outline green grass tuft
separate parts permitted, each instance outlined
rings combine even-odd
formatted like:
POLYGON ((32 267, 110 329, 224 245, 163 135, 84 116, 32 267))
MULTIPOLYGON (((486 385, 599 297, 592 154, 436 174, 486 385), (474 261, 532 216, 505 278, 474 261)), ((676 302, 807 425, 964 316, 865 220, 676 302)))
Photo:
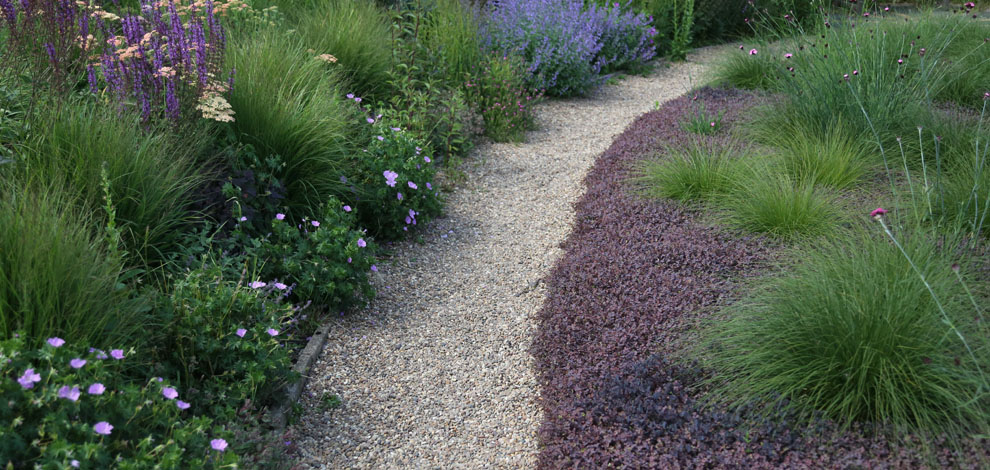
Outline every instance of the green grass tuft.
MULTIPOLYGON (((696 351, 717 374, 716 380, 726 380, 711 397, 735 404, 773 399, 778 393, 807 418, 818 412, 845 425, 855 422, 874 422, 929 432, 986 433, 990 422, 990 395, 980 389, 985 382, 960 339, 951 332, 921 277, 914 272, 906 257, 884 236, 878 223, 871 231, 857 230, 793 252, 797 264, 779 275, 762 279, 752 295, 727 308, 728 319, 711 323, 696 351)), ((907 252, 983 365, 990 363, 990 340, 985 326, 974 322, 973 306, 964 288, 950 268, 959 256, 951 250, 959 240, 937 240, 935 234, 919 229, 907 229, 897 236, 907 252)))
POLYGON ((730 145, 714 143, 710 141, 695 140, 680 147, 669 147, 666 151, 666 155, 660 158, 643 160, 637 170, 638 176, 634 179, 641 186, 643 194, 649 197, 674 199, 683 201, 692 200, 708 200, 715 196, 727 194, 733 187, 745 164, 730 145))
POLYGON ((333 67, 329 67, 305 51, 307 46, 279 31, 267 30, 231 41, 228 56, 230 63, 237 71, 237 81, 229 101, 235 113, 233 127, 243 141, 254 145, 260 153, 280 155, 286 166, 280 176, 287 189, 287 202, 291 208, 298 208, 309 214, 331 195, 340 194, 346 189, 339 177, 347 174, 347 160, 354 152, 353 140, 359 132, 354 127, 364 123, 358 105, 345 97, 344 79, 333 67))
POLYGON ((16 187, 4 182, 0 191, 0 335, 9 338, 17 330, 25 331, 29 343, 39 345, 48 337, 57 336, 97 347, 123 347, 140 338, 142 302, 129 299, 127 290, 120 285, 123 265, 120 259, 110 256, 98 231, 99 223, 67 192, 39 177, 35 182, 16 187))
POLYGON ((834 230, 841 219, 835 198, 822 189, 811 184, 794 182, 788 175, 778 173, 768 168, 758 168, 737 182, 737 189, 724 199, 723 205, 728 209, 728 219, 731 224, 744 230, 768 234, 772 237, 784 240, 790 240, 814 237, 826 234, 834 230))
POLYGON ((861 133, 853 132, 839 121, 825 130, 809 129, 801 124, 792 122, 783 127, 774 128, 771 135, 763 136, 762 141, 778 149, 777 153, 784 169, 797 183, 824 186, 836 189, 847 189, 859 182, 873 165, 875 147, 868 144, 869 138, 861 133))

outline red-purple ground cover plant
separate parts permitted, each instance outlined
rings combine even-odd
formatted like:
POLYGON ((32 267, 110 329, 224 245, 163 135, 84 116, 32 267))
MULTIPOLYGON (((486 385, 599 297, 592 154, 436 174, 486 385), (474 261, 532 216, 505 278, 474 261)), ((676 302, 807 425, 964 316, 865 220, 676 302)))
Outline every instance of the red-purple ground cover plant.
MULTIPOLYGON (((784 402, 758 405, 765 408, 720 409, 705 403, 698 385, 707 377, 695 365, 676 359, 690 317, 709 312, 740 294, 740 280, 766 273, 773 247, 762 239, 732 233, 707 222, 702 210, 669 200, 649 200, 638 195, 628 180, 636 163, 668 146, 699 137, 683 130, 680 124, 699 104, 685 95, 637 119, 614 141, 585 178, 587 190, 576 205, 575 229, 563 245, 565 253, 548 278, 548 297, 539 315, 539 329, 531 350, 536 358, 544 420, 539 431, 540 449, 537 468, 797 468, 922 468, 927 462, 941 468, 955 463, 950 446, 935 443, 936 451, 925 459, 916 439, 904 438, 909 445, 896 444, 857 429, 843 431, 826 421, 810 426, 799 424, 784 402)), ((739 90, 703 89, 696 96, 709 109, 725 112, 721 132, 706 139, 723 139, 759 98, 739 90)))

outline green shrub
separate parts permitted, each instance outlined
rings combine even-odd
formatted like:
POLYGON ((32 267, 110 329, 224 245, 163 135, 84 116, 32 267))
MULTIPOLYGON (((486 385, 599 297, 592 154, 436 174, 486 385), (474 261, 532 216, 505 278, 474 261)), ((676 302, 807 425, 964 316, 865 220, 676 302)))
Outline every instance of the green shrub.
POLYGON ((378 108, 394 122, 426 144, 425 148, 448 162, 467 153, 473 144, 469 134, 471 117, 461 82, 449 83, 447 79, 450 75, 449 67, 442 52, 429 49, 424 42, 420 30, 426 22, 426 13, 420 9, 396 12, 393 18, 393 35, 394 65, 389 71, 387 81, 393 93, 388 98, 377 103, 378 108))
POLYGON ((177 231, 190 221, 189 204, 195 200, 196 190, 210 178, 210 171, 199 164, 198 160, 210 142, 210 137, 200 130, 190 127, 182 137, 174 136, 170 130, 162 128, 141 129, 137 116, 126 114, 118 115, 108 107, 79 102, 69 102, 61 105, 41 108, 30 126, 45 132, 33 132, 23 148, 15 165, 24 178, 57 181, 75 194, 89 211, 99 211, 103 206, 102 168, 106 168, 118 222, 124 232, 123 240, 132 262, 139 260, 156 265, 177 247, 177 231))
POLYGON ((37 184, 18 187, 3 186, 0 201, 0 336, 8 338, 19 329, 33 345, 50 336, 61 335, 96 346, 105 344, 132 345, 139 336, 145 305, 141 302, 129 299, 131 293, 120 284, 126 277, 121 260, 110 256, 101 237, 96 236, 100 226, 86 211, 80 210, 74 199, 56 186, 37 184))
POLYGON ((234 452, 225 452, 213 449, 225 447, 232 434, 208 417, 195 415, 187 406, 186 397, 167 382, 155 379, 134 383, 126 380, 122 372, 133 359, 133 350, 112 350, 110 356, 100 350, 85 352, 87 343, 70 339, 64 343, 58 338, 38 349, 26 346, 26 338, 15 335, 0 342, 0 422, 6 423, 0 433, 0 465, 21 468, 28 465, 40 468, 93 468, 134 470, 148 468, 217 469, 237 466, 238 459, 234 452))
POLYGON ((641 186, 644 193, 650 197, 683 200, 709 200, 715 196, 727 194, 734 186, 746 164, 730 145, 695 140, 681 147, 667 149, 666 156, 661 158, 644 160, 639 168, 636 180, 641 186))
POLYGON ((738 181, 738 188, 723 201, 729 212, 729 220, 733 225, 748 231, 765 233, 773 237, 786 240, 823 235, 833 230, 840 219, 835 199, 823 190, 811 184, 794 182, 791 178, 772 169, 765 168, 756 170, 738 181))
POLYGON ((279 390, 288 382, 295 380, 289 351, 279 341, 291 324, 294 311, 291 305, 270 299, 284 293, 273 288, 256 288, 236 280, 224 279, 224 270, 206 255, 195 269, 190 270, 168 286, 166 295, 161 296, 155 312, 163 327, 151 332, 146 346, 160 369, 159 375, 176 377, 180 386, 187 391, 192 412, 230 420, 246 399, 261 406, 273 403, 279 390))
POLYGON ((703 334, 707 337, 696 350, 716 372, 714 398, 738 404, 775 399, 777 393, 808 418, 818 412, 845 425, 860 420, 937 434, 946 431, 987 433, 990 420, 988 398, 979 366, 990 363, 986 325, 979 318, 961 280, 968 277, 969 269, 963 266, 958 280, 952 269, 954 263, 963 263, 966 256, 956 251, 959 239, 942 238, 929 231, 907 229, 897 235, 907 254, 924 277, 917 275, 907 257, 876 228, 873 233, 859 231, 794 250, 795 265, 776 276, 764 278, 751 294, 728 308, 728 318, 712 322, 703 334), (962 340, 952 331, 945 319, 958 328, 979 362, 974 362, 962 340))
POLYGON ((356 163, 356 174, 351 181, 356 187, 355 198, 351 203, 358 208, 359 221, 378 239, 399 239, 419 223, 439 216, 442 210, 442 201, 436 179, 436 167, 428 152, 417 145, 418 141, 412 138, 409 133, 392 127, 386 122, 379 120, 372 126, 376 133, 371 137, 367 149, 356 163))
POLYGON ((358 121, 358 107, 345 98, 344 81, 339 72, 308 53, 301 43, 277 30, 264 30, 247 37, 239 37, 231 41, 228 58, 237 71, 235 87, 229 100, 237 116, 233 126, 241 141, 253 145, 261 155, 278 154, 286 166, 280 176, 287 190, 286 201, 291 210, 301 211, 305 214, 318 207, 331 195, 340 194, 344 189, 339 177, 346 173, 346 161, 354 149, 350 140, 358 121))
POLYGON ((499 142, 521 142, 525 137, 525 131, 535 128, 534 106, 540 99, 540 93, 531 90, 526 86, 524 65, 519 57, 493 54, 487 57, 479 71, 475 73, 474 80, 466 84, 467 96, 472 106, 484 119, 485 135, 499 142))
POLYGON ((298 31, 306 47, 315 50, 315 54, 332 54, 338 61, 328 66, 338 71, 351 87, 348 91, 370 98, 386 96, 389 92, 386 75, 392 63, 391 27, 388 16, 376 6, 374 2, 362 0, 323 0, 317 7, 306 14, 299 20, 298 31))
POLYGON ((344 310, 374 296, 374 291, 368 281, 368 272, 375 270, 374 246, 364 233, 355 228, 356 219, 352 208, 331 197, 323 208, 319 219, 304 218, 295 221, 285 214, 277 214, 272 223, 271 235, 257 241, 248 254, 264 262, 256 279, 250 281, 256 286, 272 288, 297 301, 311 301, 318 305, 325 305, 333 311, 344 310))

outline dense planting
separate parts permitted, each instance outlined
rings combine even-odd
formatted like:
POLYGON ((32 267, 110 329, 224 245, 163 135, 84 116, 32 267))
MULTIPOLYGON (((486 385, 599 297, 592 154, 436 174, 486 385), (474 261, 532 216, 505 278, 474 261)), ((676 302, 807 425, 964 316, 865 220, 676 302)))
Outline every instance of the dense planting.
MULTIPOLYGON (((533 106, 544 93, 532 77, 549 75, 534 68, 522 51, 484 48, 486 26, 498 21, 509 2, 493 2, 483 10, 458 0, 379 2, 356 0, 126 0, 122 1, 0 0, 0 331, 0 466, 15 468, 285 468, 289 440, 267 429, 265 414, 295 377, 290 367, 292 357, 326 316, 360 307, 375 294, 370 278, 382 263, 380 242, 406 238, 443 211, 444 172, 470 150, 477 133, 498 140, 521 140, 534 124, 533 106)), ((613 70, 642 70, 653 55, 651 33, 643 18, 619 6, 586 9, 572 1, 582 12, 567 27, 596 33, 579 75, 560 74, 560 83, 581 82, 584 92, 613 70)))

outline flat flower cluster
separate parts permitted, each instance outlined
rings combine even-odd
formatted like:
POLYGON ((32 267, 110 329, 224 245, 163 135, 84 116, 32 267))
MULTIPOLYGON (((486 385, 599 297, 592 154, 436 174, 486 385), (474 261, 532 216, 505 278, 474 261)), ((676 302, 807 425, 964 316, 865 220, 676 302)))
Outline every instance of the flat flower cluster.
POLYGON ((184 468, 212 468, 237 462, 237 456, 223 453, 229 433, 205 418, 192 416, 190 409, 192 404, 182 400, 178 389, 159 377, 150 379, 141 387, 121 379, 126 360, 133 352, 113 348, 108 352, 94 348, 84 349, 57 337, 47 338, 39 349, 26 348, 24 337, 17 335, 0 343, 0 421, 13 424, 0 441, 0 453, 6 462, 33 462, 43 468, 109 468, 111 463, 137 469, 154 461, 152 448, 181 462, 184 468))

